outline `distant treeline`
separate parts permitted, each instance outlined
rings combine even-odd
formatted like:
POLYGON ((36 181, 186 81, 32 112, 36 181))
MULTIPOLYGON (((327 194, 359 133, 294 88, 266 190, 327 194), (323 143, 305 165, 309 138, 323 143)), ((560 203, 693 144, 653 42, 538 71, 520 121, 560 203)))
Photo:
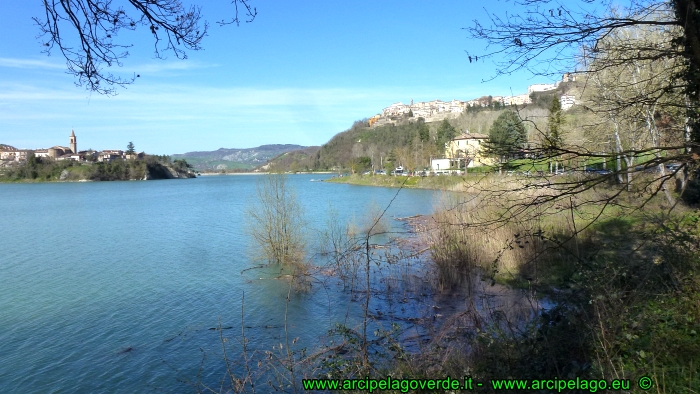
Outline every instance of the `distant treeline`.
POLYGON ((167 179, 173 177, 168 168, 172 169, 180 177, 194 177, 191 173, 191 166, 183 159, 171 161, 170 156, 146 155, 142 158, 130 160, 115 159, 109 162, 77 162, 68 160, 58 161, 52 159, 36 157, 31 154, 26 162, 17 166, 6 168, 4 172, 0 172, 0 181, 12 182, 19 181, 70 181, 81 180, 104 181, 144 179, 148 173, 148 179, 167 179))

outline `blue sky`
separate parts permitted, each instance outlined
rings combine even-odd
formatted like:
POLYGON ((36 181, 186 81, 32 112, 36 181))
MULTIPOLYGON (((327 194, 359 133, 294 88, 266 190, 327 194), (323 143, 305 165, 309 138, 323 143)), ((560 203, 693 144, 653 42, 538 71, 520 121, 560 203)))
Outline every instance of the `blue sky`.
MULTIPOLYGON (((529 84, 548 81, 522 73, 482 83, 493 75, 493 61, 469 63, 465 50, 475 53, 482 43, 470 41, 464 28, 472 25, 474 19, 484 20, 487 10, 502 14, 514 4, 502 1, 406 1, 390 0, 349 2, 254 0, 259 15, 253 23, 222 27, 212 23, 202 51, 188 52, 189 60, 179 60, 172 56, 165 60, 154 59, 152 38, 146 28, 118 37, 121 42, 135 44, 122 66, 113 72, 126 76, 141 74, 136 83, 108 98, 75 86, 73 77, 65 73, 65 62, 57 52, 46 57, 36 38, 38 31, 30 17, 42 14, 41 0, 7 2, 0 14, 0 119, 0 142, 22 148, 38 148, 67 144, 71 129, 75 129, 80 149, 124 149, 131 140, 139 150, 157 154, 183 153, 187 151, 253 147, 264 144, 281 143, 321 145, 359 119, 374 115, 394 101, 470 99, 487 94, 497 95, 525 93, 529 84)), ((229 1, 199 0, 206 20, 213 21, 234 13, 229 1)))

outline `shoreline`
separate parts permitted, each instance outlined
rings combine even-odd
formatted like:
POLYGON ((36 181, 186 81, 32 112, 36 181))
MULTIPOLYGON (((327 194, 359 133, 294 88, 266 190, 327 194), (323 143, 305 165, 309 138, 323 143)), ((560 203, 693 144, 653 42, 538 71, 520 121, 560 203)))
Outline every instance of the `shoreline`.
MULTIPOLYGON (((208 172, 206 173, 202 172, 197 176, 223 176, 254 175, 268 175, 274 173, 266 172, 251 172, 229 173, 214 173, 208 172)), ((293 174, 289 173, 284 175, 299 175, 320 174, 335 174, 336 172, 329 171, 325 172, 320 171, 318 172, 297 172, 293 174)))
MULTIPOLYGON (((70 180, 38 180, 23 179, 17 180, 12 181, 8 180, 0 180, 0 184, 30 184, 51 183, 77 183, 100 182, 110 182, 108 181, 97 181, 88 179, 70 180)), ((131 179, 127 181, 132 181, 131 179)))

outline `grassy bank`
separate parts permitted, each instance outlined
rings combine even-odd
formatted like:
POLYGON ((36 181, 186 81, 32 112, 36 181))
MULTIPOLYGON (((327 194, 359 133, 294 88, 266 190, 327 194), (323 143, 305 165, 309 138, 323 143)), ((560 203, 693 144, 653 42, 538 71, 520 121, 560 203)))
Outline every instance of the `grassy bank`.
POLYGON ((366 186, 400 187, 426 189, 447 190, 455 190, 468 179, 473 178, 470 176, 445 176, 423 177, 390 176, 384 175, 363 175, 356 174, 348 176, 330 178, 325 182, 338 183, 342 183, 366 186))

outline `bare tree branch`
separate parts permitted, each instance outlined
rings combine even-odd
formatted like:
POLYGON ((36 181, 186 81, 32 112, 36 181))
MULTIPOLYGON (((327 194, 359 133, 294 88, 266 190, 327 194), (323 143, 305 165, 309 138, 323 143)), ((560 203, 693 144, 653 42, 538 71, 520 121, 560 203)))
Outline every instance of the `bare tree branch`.
MULTIPOLYGON (((122 30, 135 31, 139 27, 147 27, 154 38, 154 53, 157 58, 164 58, 166 53, 170 53, 179 59, 187 59, 186 50, 196 51, 202 49, 201 42, 207 34, 209 26, 207 22, 202 19, 201 6, 192 5, 188 8, 179 0, 129 0, 118 2, 111 0, 43 0, 45 14, 43 18, 37 17, 33 18, 40 31, 38 38, 44 48, 42 52, 50 55, 56 48, 66 60, 67 73, 76 77, 75 86, 84 86, 87 90, 109 95, 116 94, 116 86, 124 87, 134 82, 139 75, 126 78, 113 74, 109 69, 115 66, 122 66, 122 60, 129 56, 128 50, 133 44, 117 42, 118 35, 122 30)), ((252 7, 249 0, 232 0, 235 10, 234 17, 230 23, 238 23, 239 4, 244 7, 248 22, 252 22, 257 14, 256 8, 252 7)))

